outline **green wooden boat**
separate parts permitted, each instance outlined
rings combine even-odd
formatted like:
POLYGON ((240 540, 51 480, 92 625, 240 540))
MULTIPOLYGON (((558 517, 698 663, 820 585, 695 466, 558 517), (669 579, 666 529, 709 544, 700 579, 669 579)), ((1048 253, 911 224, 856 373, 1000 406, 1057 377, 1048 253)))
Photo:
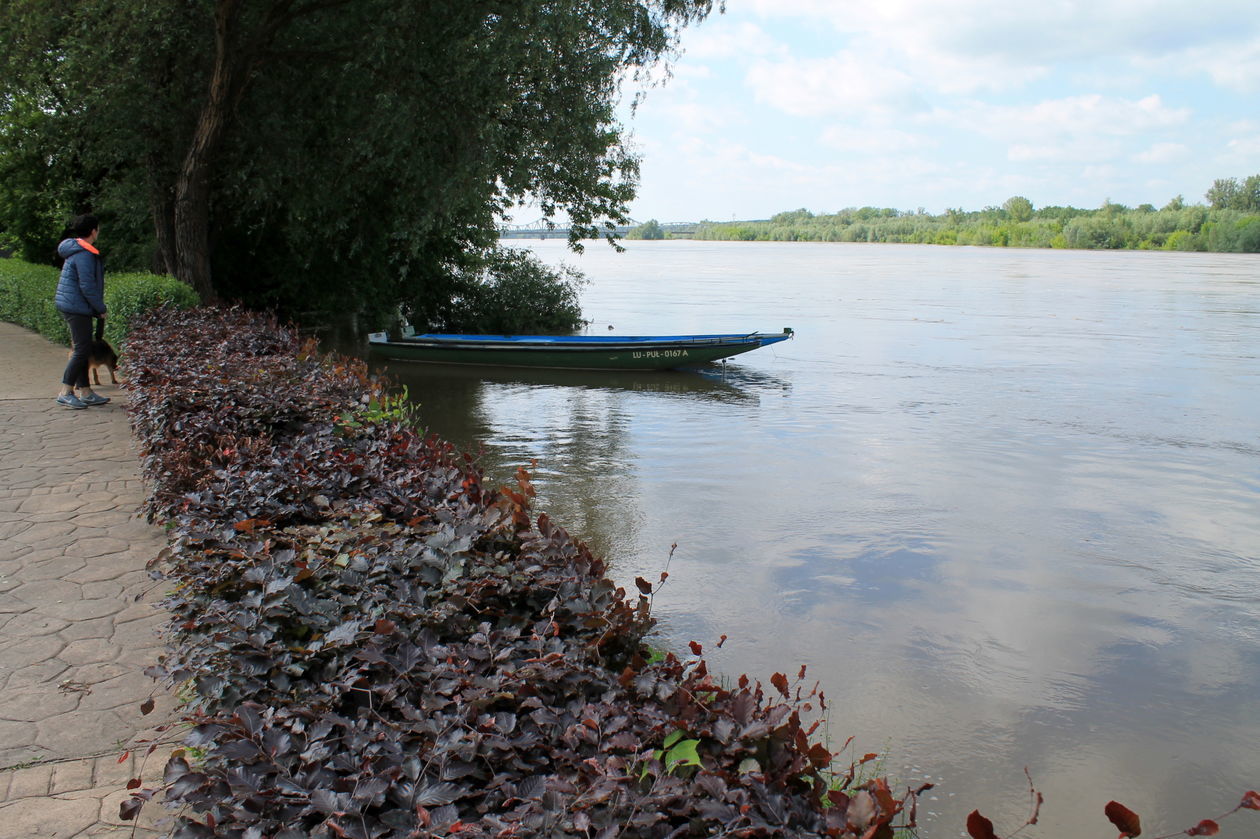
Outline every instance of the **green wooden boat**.
POLYGON ((389 360, 450 364, 594 370, 663 370, 712 362, 789 339, 795 333, 789 328, 780 333, 714 334, 663 336, 537 336, 436 334, 406 335, 393 339, 386 333, 369 334, 369 351, 389 360))

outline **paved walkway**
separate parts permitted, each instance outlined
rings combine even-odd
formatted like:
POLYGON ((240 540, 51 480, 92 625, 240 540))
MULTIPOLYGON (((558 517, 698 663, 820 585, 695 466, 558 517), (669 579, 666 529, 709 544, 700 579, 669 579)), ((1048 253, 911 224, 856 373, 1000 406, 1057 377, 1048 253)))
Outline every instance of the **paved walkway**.
MULTIPOLYGON (((167 747, 145 759, 143 744, 120 762, 130 745, 155 735, 151 729, 172 717, 172 698, 141 671, 157 657, 160 646, 154 632, 164 619, 154 605, 162 594, 143 569, 165 544, 163 532, 136 515, 145 494, 125 412, 126 392, 106 383, 97 392, 112 398, 110 405, 72 411, 53 402, 68 351, 27 330, 0 321, 0 838, 130 836, 134 825, 119 819, 119 803, 127 797, 126 782, 140 773, 148 787, 161 778, 167 747), (152 694, 157 707, 144 717, 139 705, 152 694)), ((156 800, 144 808, 136 837, 160 836, 153 826, 165 814, 156 800)))

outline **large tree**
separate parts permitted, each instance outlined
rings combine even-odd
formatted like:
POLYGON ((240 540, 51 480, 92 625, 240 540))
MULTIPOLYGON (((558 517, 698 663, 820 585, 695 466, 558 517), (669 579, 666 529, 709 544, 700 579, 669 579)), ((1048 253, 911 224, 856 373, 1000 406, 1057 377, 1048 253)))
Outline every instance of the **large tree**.
POLYGON ((1241 181, 1235 178, 1217 179, 1206 193, 1205 197, 1213 209, 1228 209, 1246 213, 1260 212, 1260 175, 1253 175, 1241 181))
POLYGON ((0 15, 0 168, 24 170, 32 186, 0 200, 0 226, 14 234, 17 216, 93 207, 112 223, 114 249, 134 262, 149 251, 154 266, 191 283, 205 299, 226 298, 275 306, 287 312, 389 308, 403 302, 422 316, 438 316, 493 250, 500 216, 523 199, 537 202, 545 216, 567 215, 575 242, 624 222, 637 179, 637 160, 627 150, 616 112, 624 81, 671 57, 681 27, 709 14, 713 0, 184 0, 162 4, 136 0, 6 0, 0 15))

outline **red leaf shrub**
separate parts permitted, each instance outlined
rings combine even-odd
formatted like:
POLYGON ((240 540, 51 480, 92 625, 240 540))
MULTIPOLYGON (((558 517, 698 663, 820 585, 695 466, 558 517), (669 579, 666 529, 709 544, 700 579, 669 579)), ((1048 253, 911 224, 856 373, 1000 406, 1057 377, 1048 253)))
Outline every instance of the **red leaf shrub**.
POLYGON ((471 462, 440 440, 423 438, 401 421, 363 411, 382 394, 361 363, 322 357, 272 320, 233 309, 155 312, 133 330, 128 344, 132 419, 150 485, 149 514, 171 528, 171 543, 151 569, 169 584, 168 650, 151 673, 187 689, 188 744, 202 756, 194 766, 178 753, 166 766, 166 803, 182 810, 174 837, 397 837, 454 834, 471 837, 887 836, 903 805, 880 779, 854 788, 827 775, 830 756, 803 718, 825 706, 822 695, 774 674, 774 697, 743 676, 733 688, 711 678, 703 658, 646 664, 650 584, 640 579, 632 596, 609 579, 603 562, 544 516, 529 518, 533 488, 522 470, 515 489, 489 489, 471 462), (665 740, 681 730, 693 760, 667 762, 665 740))

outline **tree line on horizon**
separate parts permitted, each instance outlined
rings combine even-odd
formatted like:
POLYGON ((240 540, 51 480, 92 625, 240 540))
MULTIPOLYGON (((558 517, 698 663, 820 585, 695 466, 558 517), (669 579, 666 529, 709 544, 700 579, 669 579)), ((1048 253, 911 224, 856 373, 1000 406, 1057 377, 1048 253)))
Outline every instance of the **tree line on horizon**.
POLYGON ((1146 249, 1240 253, 1260 253, 1260 174, 1241 179, 1233 178, 1217 179, 1205 195, 1206 204, 1189 204, 1179 195, 1157 210, 1151 203, 1132 207, 1107 201, 1095 210, 1056 205, 1037 208, 1024 196, 1013 196, 1000 206, 976 211, 949 209, 941 214, 871 207, 849 208, 832 213, 815 214, 804 208, 777 214, 767 220, 699 223, 693 239, 728 241, 870 242, 1073 249, 1146 249))

